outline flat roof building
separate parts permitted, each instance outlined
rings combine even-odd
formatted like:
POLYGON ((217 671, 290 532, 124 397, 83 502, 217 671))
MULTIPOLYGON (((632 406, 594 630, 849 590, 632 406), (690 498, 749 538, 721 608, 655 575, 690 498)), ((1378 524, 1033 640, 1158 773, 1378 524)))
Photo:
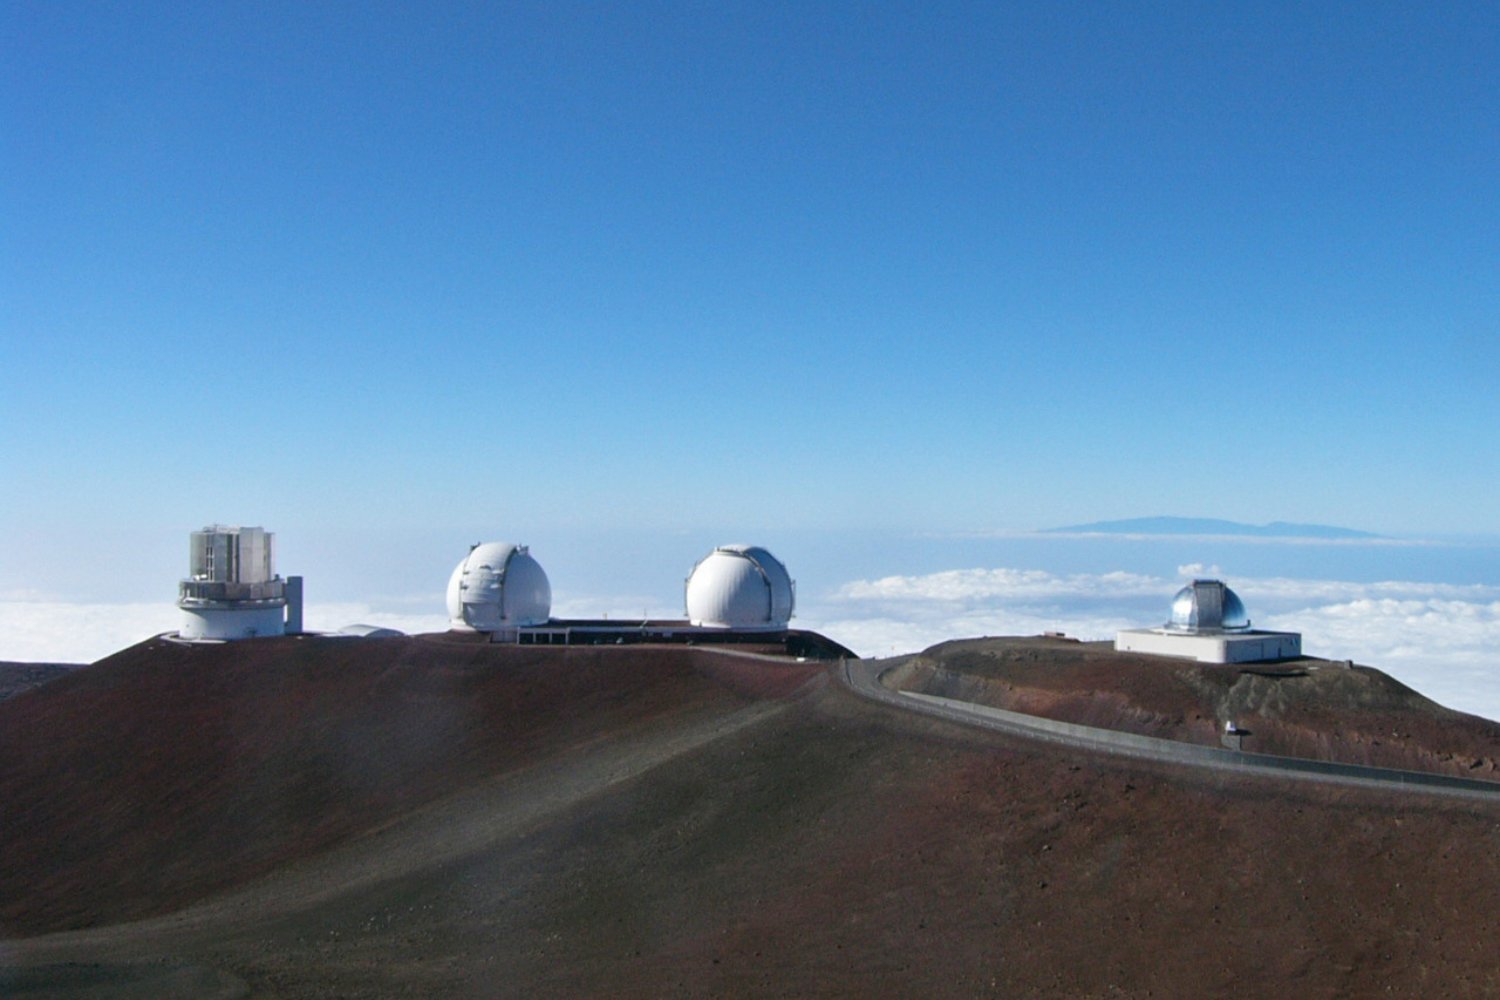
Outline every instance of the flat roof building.
POLYGON ((1115 641, 1116 650, 1185 658, 1210 663, 1260 662, 1301 657, 1301 637, 1299 633, 1255 630, 1238 595, 1219 580, 1193 580, 1173 597, 1169 621, 1157 628, 1120 630, 1115 641))

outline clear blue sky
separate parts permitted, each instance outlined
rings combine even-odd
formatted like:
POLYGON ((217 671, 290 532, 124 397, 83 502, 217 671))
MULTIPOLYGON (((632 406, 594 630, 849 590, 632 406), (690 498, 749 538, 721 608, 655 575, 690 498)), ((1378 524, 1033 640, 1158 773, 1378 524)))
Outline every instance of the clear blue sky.
POLYGON ((791 531, 946 532, 1012 530, 1152 514, 1327 522, 1392 533, 1500 532, 1500 6, 1490 3, 595 4, 72 3, 7 1, 0 14, 0 523, 10 541, 0 586, 19 587, 43 552, 81 559, 131 533, 173 538, 172 566, 185 560, 185 532, 210 520, 265 524, 286 539, 335 530, 509 538, 641 528, 765 542, 791 531))

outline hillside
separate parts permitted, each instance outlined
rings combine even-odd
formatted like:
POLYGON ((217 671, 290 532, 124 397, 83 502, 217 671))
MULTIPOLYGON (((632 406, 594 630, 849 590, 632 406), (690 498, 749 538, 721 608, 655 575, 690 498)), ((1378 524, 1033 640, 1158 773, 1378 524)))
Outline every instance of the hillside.
MULTIPOLYGON (((733 684, 709 681, 733 662, 710 654, 491 646, 475 635, 372 640, 288 637, 251 643, 191 646, 153 639, 54 682, 0 715, 0 793, 14 811, 5 829, 8 865, 0 871, 0 928, 31 931, 141 917, 169 910, 213 890, 235 885, 485 777, 670 712, 676 717, 740 703, 733 684)), ((759 671, 771 691, 783 676, 800 683, 817 669, 792 666, 759 671)))
POLYGON ((22 692, 56 679, 77 666, 72 664, 0 662, 0 702, 22 692))
POLYGON ((886 708, 856 697, 819 666, 687 648, 523 649, 419 637, 394 640, 267 640, 216 648, 147 643, 0 705, 0 921, 0 992, 7 996, 251 997, 801 995, 917 996, 1490 995, 1500 989, 1491 902, 1500 891, 1500 853, 1491 850, 1500 806, 1209 775, 1064 751, 886 708))
POLYGON ((1354 665, 1345 667, 1314 658, 1271 664, 1221 665, 1114 651, 1112 644, 1040 639, 981 639, 946 642, 904 662, 885 682, 893 688, 946 696, 1064 721, 1217 747, 1227 721, 1244 731, 1243 749, 1263 753, 1500 780, 1500 723, 1446 709, 1376 669, 1354 665))
POLYGON ((1126 535, 1205 536, 1339 540, 1377 539, 1381 536, 1365 531, 1329 525, 1279 522, 1257 525, 1220 519, 1157 516, 1097 522, 1047 529, 1043 533, 1117 534, 1126 535))

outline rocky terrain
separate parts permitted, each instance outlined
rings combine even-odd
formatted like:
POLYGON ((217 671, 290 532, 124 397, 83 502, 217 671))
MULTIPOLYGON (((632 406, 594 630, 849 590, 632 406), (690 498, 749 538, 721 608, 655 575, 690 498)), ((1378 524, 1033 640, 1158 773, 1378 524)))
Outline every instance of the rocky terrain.
POLYGON ((0 702, 20 693, 59 677, 78 665, 71 664, 0 662, 0 702))
POLYGON ((1227 722, 1244 732, 1241 748, 1256 752, 1500 780, 1500 723, 1443 708, 1380 671, 1367 667, 1310 658, 1267 664, 1214 664, 1114 651, 1111 643, 1080 643, 1068 639, 969 639, 943 643, 907 660, 887 676, 887 686, 965 700, 1059 720, 1218 747, 1227 722))
MULTIPOLYGON (((372 640, 289 638, 190 648, 153 640, 0 704, 0 994, 8 997, 783 996, 1488 996, 1500 991, 1495 899, 1500 897, 1500 805, 1230 777, 1060 750, 876 705, 844 689, 829 666, 687 647, 518 649, 437 636, 372 640)), ((1071 668, 1061 642, 987 642, 938 646, 891 682, 971 686, 988 697, 1035 698, 1102 721, 1111 711, 1159 734, 1207 739, 1216 705, 1239 707, 1236 679, 1138 679, 1122 703, 1077 689, 1095 649, 1071 668), (1046 683, 1047 670, 1083 670, 1069 682, 1046 683)), ((1423 739, 1456 721, 1432 704, 1390 688, 1367 707, 1326 705, 1333 718, 1364 711, 1439 757, 1423 739)), ((1442 751, 1481 760, 1493 753, 1481 719, 1442 751)), ((1311 728, 1314 714, 1289 693, 1261 716, 1311 728)))

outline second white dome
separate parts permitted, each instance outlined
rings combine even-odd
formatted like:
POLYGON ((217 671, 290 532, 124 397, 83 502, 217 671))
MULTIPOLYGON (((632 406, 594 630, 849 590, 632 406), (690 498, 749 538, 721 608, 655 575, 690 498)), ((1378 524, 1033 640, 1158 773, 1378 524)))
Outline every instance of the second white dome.
POLYGON ((786 627, 794 612, 796 587, 783 564, 764 548, 748 545, 719 546, 696 564, 686 582, 686 609, 689 620, 695 626, 722 627, 746 629, 781 629, 786 627))
POLYGON ((547 575, 525 546, 508 543, 484 543, 475 546, 453 571, 447 589, 447 607, 451 627, 458 630, 489 632, 503 627, 544 624, 550 617, 551 589, 547 575))

